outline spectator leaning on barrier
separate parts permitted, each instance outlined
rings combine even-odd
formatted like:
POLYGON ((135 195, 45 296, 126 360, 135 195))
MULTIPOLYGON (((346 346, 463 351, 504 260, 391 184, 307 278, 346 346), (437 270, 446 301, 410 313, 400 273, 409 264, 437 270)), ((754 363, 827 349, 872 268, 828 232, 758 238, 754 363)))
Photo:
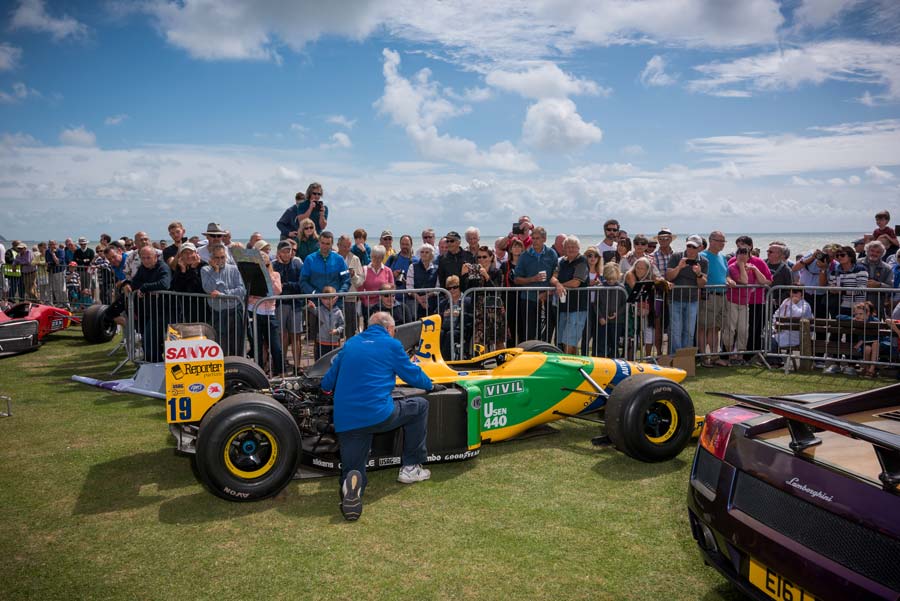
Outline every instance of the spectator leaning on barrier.
MULTIPOLYGON (((37 268, 34 264, 34 255, 32 251, 28 249, 26 244, 19 242, 16 247, 17 254, 12 264, 18 267, 20 278, 19 284, 20 288, 20 298, 24 300, 26 298, 37 299, 36 280, 36 272, 37 268)), ((62 301, 64 302, 64 276, 61 270, 58 275, 57 281, 61 286, 62 301)), ((62 271, 66 268, 61 267, 62 271)))
MULTIPOLYGON (((837 288, 854 288, 858 290, 848 290, 840 295, 839 305, 831 314, 850 316, 856 303, 865 301, 866 294, 865 290, 868 282, 868 274, 865 268, 857 263, 855 251, 849 246, 843 246, 835 254, 836 262, 819 274, 819 285, 837 288)), ((834 308, 833 301, 829 303, 834 308)))
POLYGON ((726 288, 734 286, 735 282, 729 277, 727 260, 722 253, 726 242, 726 238, 723 232, 716 230, 710 233, 708 239, 708 248, 699 254, 709 262, 707 278, 707 285, 701 293, 701 300, 698 306, 698 346, 701 353, 707 352, 707 344, 712 355, 701 359, 701 365, 710 368, 713 364, 725 367, 729 363, 716 355, 720 347, 719 336, 726 319, 726 301, 725 296, 726 288))
MULTIPOLYGON (((667 271, 669 261, 674 253, 671 245, 676 237, 668 227, 661 227, 654 240, 658 246, 651 254, 652 263, 664 278, 667 271)), ((654 322, 655 338, 655 345, 659 353, 662 353, 663 334, 668 329, 670 320, 670 311, 668 293, 658 295, 655 304, 654 322)))
POLYGON ((670 352, 674 352, 680 348, 693 346, 699 300, 699 290, 705 287, 708 269, 708 261, 699 255, 702 240, 699 235, 688 236, 685 252, 676 253, 670 258, 665 278, 677 287, 672 291, 670 352))
MULTIPOLYGON (((289 346, 292 348, 293 364, 296 368, 300 363, 302 344, 302 329, 306 303, 302 300, 284 300, 279 302, 277 313, 278 313, 282 340, 282 350, 285 354, 289 346)), ((301 279, 301 273, 303 261, 294 255, 292 242, 288 239, 283 239, 277 244, 276 259, 273 263, 273 268, 280 276, 282 287, 281 295, 297 295, 302 294, 301 279)))
MULTIPOLYGON (((526 287, 549 287, 550 280, 555 274, 558 264, 558 256, 552 248, 546 245, 547 235, 544 227, 535 227, 532 233, 532 246, 520 256, 515 272, 515 285, 526 287)), ((529 291, 522 291, 520 295, 517 327, 520 341, 539 338, 541 332, 545 330, 547 323, 541 322, 541 305, 545 305, 544 318, 546 322, 556 319, 552 316, 547 292, 529 291)))
MULTIPOLYGON (((371 256, 372 262, 365 269, 365 275, 363 283, 359 290, 375 292, 381 290, 382 286, 386 283, 394 284, 394 279, 393 272, 384 263, 386 251, 384 247, 380 244, 373 247, 371 256)), ((376 295, 360 296, 362 305, 364 321, 367 323, 370 315, 377 310, 378 298, 376 295)))
POLYGON ((212 324, 218 335, 218 339, 225 355, 244 356, 244 323, 243 300, 246 295, 246 289, 237 266, 226 262, 229 254, 224 244, 216 243, 209 250, 210 258, 209 265, 200 270, 204 291, 212 297, 207 301, 213 313, 212 324), (237 298, 221 298, 223 295, 237 298))
POLYGON ((171 285, 171 273, 168 266, 163 262, 156 250, 148 243, 136 251, 140 258, 140 264, 134 277, 125 281, 123 288, 124 294, 137 293, 135 305, 137 310, 136 314, 141 321, 142 327, 144 360, 153 363, 162 362, 164 330, 169 313, 165 297, 155 294, 156 292, 169 290, 171 285))
MULTIPOLYGON (((205 294, 203 287, 201 272, 208 264, 200 259, 195 246, 187 241, 179 245, 178 251, 171 264, 171 291, 194 294, 205 294)), ((177 297, 172 300, 171 307, 172 322, 179 323, 208 322, 210 312, 209 307, 204 299, 197 297, 177 297)))
MULTIPOLYGON (((350 277, 350 285, 349 292, 357 292, 365 279, 365 271, 358 256, 352 252, 352 240, 345 234, 339 237, 337 245, 337 251, 347 264, 350 277)), ((349 296, 344 298, 344 304, 343 313, 345 322, 344 333, 348 339, 357 333, 359 329, 358 306, 358 297, 349 296)))
MULTIPOLYGON (((762 337, 766 319, 765 301, 768 287, 772 283, 771 274, 764 260, 753 254, 754 249, 752 237, 744 235, 737 238, 736 243, 738 248, 748 248, 750 255, 748 263, 754 266, 760 273, 756 276, 755 286, 750 291, 748 302, 748 314, 749 318, 747 346, 747 351, 759 351, 766 350, 762 337)), ((753 353, 748 353, 744 358, 749 361, 754 359, 753 353)))
POLYGON ((580 251, 580 240, 574 236, 567 236, 563 243, 564 256, 559 258, 555 276, 549 282, 555 287, 558 300, 559 320, 558 340, 566 353, 577 354, 582 335, 587 320, 589 300, 587 293, 589 270, 587 261, 580 251))
MULTIPOLYGON (((865 245, 865 257, 856 262, 866 270, 868 276, 868 280, 866 286, 871 289, 886 288, 892 287, 893 283, 893 276, 891 267, 881 259, 885 256, 885 249, 883 244, 877 240, 873 240, 865 245)), ((870 300, 878 308, 877 293, 870 300)))

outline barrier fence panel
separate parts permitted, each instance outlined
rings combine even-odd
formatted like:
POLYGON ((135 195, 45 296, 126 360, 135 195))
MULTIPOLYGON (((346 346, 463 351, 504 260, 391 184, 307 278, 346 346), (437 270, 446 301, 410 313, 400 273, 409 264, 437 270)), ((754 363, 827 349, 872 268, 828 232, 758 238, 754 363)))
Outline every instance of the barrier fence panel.
POLYGON ((593 286, 567 290, 564 298, 559 297, 554 288, 540 287, 506 287, 472 288, 462 294, 460 326, 460 352, 462 357, 470 357, 479 353, 517 346, 528 340, 538 340, 552 344, 569 353, 607 357, 624 357, 636 332, 640 337, 648 325, 646 318, 634 323, 631 315, 640 315, 640 311, 633 310, 637 303, 626 303, 627 292, 622 286, 593 286))
POLYGON ((251 298, 247 305, 247 313, 250 321, 249 338, 249 354, 270 378, 297 376, 311 366, 322 356, 342 346, 348 338, 365 329, 370 314, 379 311, 391 313, 397 326, 411 322, 446 309, 446 323, 442 323, 442 352, 448 360, 453 358, 458 335, 456 326, 458 319, 450 292, 440 288, 409 291, 353 292, 299 295, 281 295, 262 298, 251 298), (419 304, 415 296, 423 297, 423 304, 419 304))
MULTIPOLYGON (((689 346, 696 346, 702 362, 734 363, 739 364, 757 357, 761 358, 767 349, 764 341, 766 326, 768 322, 767 298, 768 286, 736 285, 732 286, 708 286, 696 292, 696 316, 691 327, 682 325, 682 338, 670 334, 674 343, 669 346, 674 350, 689 346)), ((685 318, 683 310, 678 317, 685 318)))
POLYGON ((108 267, 84 266, 53 268, 44 264, 34 265, 34 271, 22 272, 21 268, 15 269, 10 266, 5 266, 0 299, 14 303, 28 301, 65 307, 75 312, 81 312, 88 306, 96 302, 111 304, 115 278, 113 272, 108 267))
POLYGON ((215 297, 211 295, 165 291, 147 293, 133 292, 128 295, 123 318, 125 327, 124 337, 129 358, 133 363, 161 362, 163 358, 163 348, 168 325, 178 323, 205 323, 211 325, 216 332, 216 339, 226 355, 247 356, 247 330, 244 300, 238 296, 219 295, 215 297))
POLYGON ((778 286, 769 290, 767 305, 769 309, 766 337, 769 352, 785 364, 785 368, 795 367, 798 360, 818 361, 827 372, 854 375, 860 370, 871 374, 877 367, 896 367, 900 359, 898 340, 900 329, 893 319, 900 318, 900 311, 895 314, 894 307, 900 299, 900 289, 872 288, 796 287, 778 286))

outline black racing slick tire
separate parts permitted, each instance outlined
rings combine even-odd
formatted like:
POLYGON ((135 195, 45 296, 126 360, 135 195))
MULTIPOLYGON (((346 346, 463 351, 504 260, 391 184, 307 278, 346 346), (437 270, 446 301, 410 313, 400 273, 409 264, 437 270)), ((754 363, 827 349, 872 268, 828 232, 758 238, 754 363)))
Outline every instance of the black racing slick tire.
POLYGON ((204 416, 199 429, 197 441, 196 466, 201 482, 215 495, 230 501, 243 502, 260 500, 276 495, 287 486, 295 474, 300 457, 301 441, 299 430, 292 416, 282 405, 270 398, 256 393, 242 393, 220 401, 204 416))
POLYGON ((670 460, 677 456, 689 442, 694 426, 695 410, 690 396, 679 384, 662 377, 641 374, 631 376, 616 386, 606 404, 605 418, 607 433, 615 447, 630 457, 646 462, 656 462, 670 460))
POLYGON ((243 357, 235 356, 226 356, 224 360, 224 378, 225 396, 231 396, 242 392, 262 390, 269 388, 269 380, 264 371, 253 361, 243 357))
POLYGON ((83 336, 89 343, 96 344, 108 342, 116 335, 117 324, 113 320, 106 317, 107 310, 109 306, 101 304, 92 304, 84 312, 81 323, 83 336))
POLYGON ((563 351, 553 344, 539 340, 527 340, 518 345, 518 347, 523 349, 523 351, 532 352, 539 352, 562 353, 563 351))

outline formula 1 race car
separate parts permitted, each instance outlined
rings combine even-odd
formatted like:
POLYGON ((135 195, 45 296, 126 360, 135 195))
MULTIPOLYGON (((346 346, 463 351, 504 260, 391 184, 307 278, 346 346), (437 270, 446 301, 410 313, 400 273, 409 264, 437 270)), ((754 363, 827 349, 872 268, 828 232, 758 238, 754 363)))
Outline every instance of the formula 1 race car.
POLYGON ((49 305, 27 302, 21 302, 7 307, 0 312, 0 356, 16 354, 37 350, 47 335, 64 329, 73 323, 80 323, 80 319, 76 317, 66 309, 49 305))
MULTIPOLYGON (((491 352, 467 361, 445 363, 440 353, 440 316, 396 327, 395 335, 440 389, 429 393, 398 383, 393 395, 398 398, 423 394, 429 402, 428 440, 429 463, 460 460, 478 456, 482 443, 509 440, 543 424, 565 418, 603 412, 608 439, 621 451, 641 461, 661 461, 675 457, 685 448, 695 428, 694 406, 687 392, 678 384, 687 375, 681 370, 618 360, 565 355, 547 343, 532 341, 515 348, 491 352)), ((167 420, 180 452, 192 455, 198 476, 210 491, 225 499, 236 501, 259 500, 279 493, 294 477, 300 467, 327 475, 339 473, 339 449, 332 422, 333 408, 331 397, 320 392, 319 384, 336 352, 324 356, 300 377, 270 382, 253 361, 238 357, 224 357, 207 324, 173 325, 165 352, 165 393, 150 393, 165 399, 167 420)), ((374 469, 400 465, 401 430, 375 435, 368 467, 374 469)), ((75 376, 76 381, 141 394, 140 375, 123 387, 75 376)))

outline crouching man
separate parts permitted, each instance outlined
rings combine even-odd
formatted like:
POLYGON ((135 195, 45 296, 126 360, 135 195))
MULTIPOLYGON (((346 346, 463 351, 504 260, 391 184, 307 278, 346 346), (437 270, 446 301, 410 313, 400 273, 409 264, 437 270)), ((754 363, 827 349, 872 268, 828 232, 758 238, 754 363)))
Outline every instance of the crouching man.
POLYGON ((410 361, 401 343, 393 337, 396 323, 390 314, 378 311, 370 317, 368 328, 362 333, 349 339, 335 357, 321 384, 323 392, 334 395, 334 426, 339 440, 342 465, 341 480, 341 511, 345 519, 352 521, 358 519, 362 511, 361 497, 366 485, 366 466, 374 434, 390 431, 399 427, 403 427, 403 448, 398 482, 407 484, 427 480, 431 472, 422 466, 426 459, 426 433, 428 410, 427 400, 419 396, 395 401, 391 395, 398 376, 410 386, 430 391, 435 387, 419 366, 410 361))

